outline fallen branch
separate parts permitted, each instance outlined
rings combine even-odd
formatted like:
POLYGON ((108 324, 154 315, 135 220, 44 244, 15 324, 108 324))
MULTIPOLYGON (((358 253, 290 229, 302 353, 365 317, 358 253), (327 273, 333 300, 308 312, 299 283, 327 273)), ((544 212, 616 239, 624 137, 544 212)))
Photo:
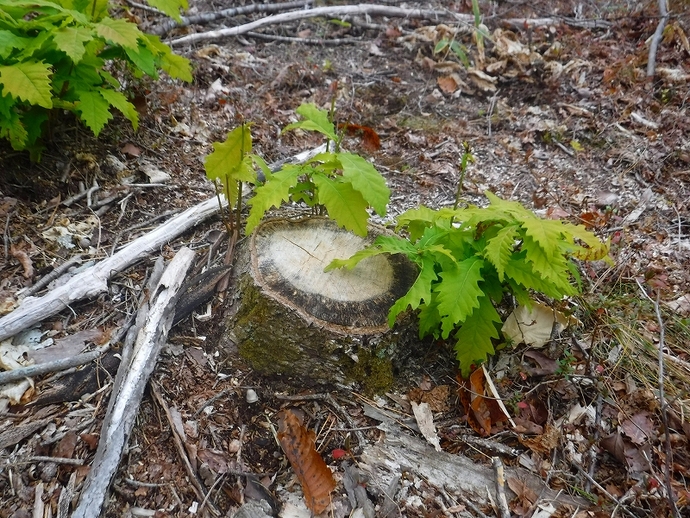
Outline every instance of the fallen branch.
MULTIPOLYGON (((113 274, 120 272, 138 261, 147 254, 152 252, 213 215, 218 211, 218 198, 215 196, 186 210, 151 232, 136 239, 116 253, 85 271, 73 277, 63 285, 49 292, 40 298, 28 297, 13 311, 0 319, 0 341, 13 336, 23 330, 69 307, 71 303, 98 295, 107 291, 107 282, 113 274)), ((322 145, 269 165, 270 170, 275 171, 286 164, 293 164, 305 162, 326 149, 326 144, 322 145)), ((264 181, 263 173, 258 172, 259 181, 264 181)))
POLYGON ((660 19, 650 44, 647 68, 647 78, 653 78, 655 74, 656 58, 657 49, 662 38, 664 29, 669 19, 669 14, 667 8, 667 0, 658 0, 659 5, 660 19))
POLYGON ((168 266, 151 298, 151 306, 144 325, 139 331, 131 358, 127 364, 121 363, 120 370, 126 373, 119 390, 111 395, 111 399, 114 403, 105 418, 97 451, 78 504, 71 518, 98 518, 111 482, 127 444, 136 417, 146 384, 155 367, 158 354, 172 324, 177 295, 194 257, 194 252, 184 246, 175 256, 168 266))
POLYGON ((300 0, 273 4, 254 4, 238 7, 225 9, 213 12, 207 12, 192 16, 182 16, 181 22, 169 19, 148 31, 157 35, 163 35, 174 28, 179 27, 185 27, 194 24, 205 24, 223 18, 229 18, 241 15, 256 13, 278 12, 280 11, 298 8, 303 8, 311 5, 314 0, 300 0))
POLYGON ((14 311, 0 319, 0 341, 10 337, 27 328, 67 308, 73 303, 82 299, 94 297, 107 291, 108 287, 107 281, 115 274, 127 268, 149 253, 157 250, 162 246, 216 213, 218 209, 218 201, 216 196, 188 209, 153 231, 133 241, 117 253, 75 276, 63 285, 38 298, 28 296, 14 311))
POLYGON ((99 357, 110 349, 110 340, 108 343, 91 351, 71 357, 18 369, 0 372, 0 385, 23 379, 60 371, 70 368, 86 364, 99 357))
POLYGON ((169 42, 170 46, 197 43, 197 42, 214 40, 226 37, 241 35, 267 25, 279 24, 303 19, 323 16, 330 17, 361 15, 383 16, 401 18, 433 19, 431 20, 446 19, 464 20, 470 24, 475 18, 471 15, 463 15, 453 14, 447 11, 434 10, 411 9, 381 5, 372 5, 360 4, 356 5, 318 7, 312 9, 289 12, 265 17, 246 24, 235 27, 188 35, 169 42))

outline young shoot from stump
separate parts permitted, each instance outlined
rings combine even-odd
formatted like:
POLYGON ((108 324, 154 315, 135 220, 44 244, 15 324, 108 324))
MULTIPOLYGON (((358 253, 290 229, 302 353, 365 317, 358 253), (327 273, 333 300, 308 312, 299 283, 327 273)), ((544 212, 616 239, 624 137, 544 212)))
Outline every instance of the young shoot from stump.
POLYGON ((249 125, 243 125, 230 132, 224 143, 214 143, 214 152, 205 159, 206 176, 217 185, 217 192, 224 194, 230 205, 228 217, 224 218, 229 231, 233 231, 240 220, 243 182, 254 184, 253 195, 246 201, 250 207, 245 230, 247 236, 262 221, 267 211, 284 203, 305 203, 315 214, 327 215, 342 227, 360 236, 366 236, 370 207, 379 215, 385 215, 390 193, 383 176, 361 155, 340 151, 341 134, 339 135, 328 111, 320 109, 315 104, 302 104, 296 111, 303 119, 286 127, 283 131, 298 129, 318 132, 328 140, 327 151, 319 154, 302 164, 287 164, 276 172, 272 172, 263 159, 251 153, 252 143, 249 125), (254 167, 260 167, 264 180, 260 182, 254 167))
POLYGON ((410 290, 394 304, 389 313, 389 325, 393 326, 398 315, 410 307, 418 312, 420 337, 431 335, 438 338, 454 339, 456 356, 463 376, 468 377, 472 366, 485 361, 488 355, 494 354, 493 340, 498 338, 502 322, 496 308, 506 293, 511 293, 518 303, 531 307, 532 301, 530 294, 532 290, 556 299, 577 294, 580 288, 580 278, 576 262, 608 259, 608 246, 583 227, 563 221, 542 219, 518 203, 501 199, 489 192, 485 192, 491 204, 485 208, 476 207, 431 209, 423 206, 406 212, 398 218, 397 231, 404 229, 408 238, 393 236, 381 236, 370 246, 347 259, 334 260, 326 270, 343 267, 352 268, 362 259, 384 253, 404 254, 419 267, 419 275, 410 290))

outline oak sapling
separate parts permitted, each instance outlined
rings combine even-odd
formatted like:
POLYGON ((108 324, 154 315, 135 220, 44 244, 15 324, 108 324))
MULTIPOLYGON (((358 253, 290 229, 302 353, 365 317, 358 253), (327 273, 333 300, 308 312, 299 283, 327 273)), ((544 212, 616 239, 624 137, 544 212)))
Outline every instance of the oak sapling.
POLYGON ((361 155, 340 151, 341 136, 337 131, 328 111, 320 109, 313 104, 303 104, 295 110, 303 119, 287 126, 283 131, 298 129, 318 132, 328 140, 328 150, 317 155, 302 164, 288 164, 273 173, 262 158, 251 153, 252 141, 248 125, 242 125, 229 133, 224 143, 215 143, 213 153, 206 158, 205 165, 208 178, 215 183, 228 200, 231 211, 229 222, 231 228, 240 221, 243 181, 254 185, 254 191, 246 203, 250 206, 245 231, 249 235, 261 221, 268 210, 286 203, 302 203, 311 208, 314 214, 327 215, 342 227, 360 236, 366 235, 370 207, 379 215, 385 215, 390 193, 383 176, 361 155), (253 167, 259 167, 264 177, 261 182, 253 167))
POLYGON ((392 306, 389 315, 389 325, 393 325, 398 315, 409 308, 418 311, 420 336, 432 335, 444 339, 451 337, 455 343, 455 351, 463 376, 468 376, 472 366, 486 360, 487 355, 494 353, 493 340, 498 339, 501 318, 496 309, 506 293, 510 293, 518 303, 532 307, 531 290, 556 299, 578 294, 581 280, 575 260, 586 261, 608 259, 608 246, 583 227, 563 221, 542 219, 518 203, 504 200, 487 191, 490 206, 484 208, 476 207, 431 209, 423 206, 406 212, 398 218, 397 230, 405 230, 406 238, 395 236, 380 236, 372 245, 349 258, 334 260, 326 270, 342 267, 352 268, 362 259, 383 253, 404 254, 419 267, 419 275, 409 291, 392 306))
MULTIPOLYGON (((190 62, 185 58, 174 54, 158 37, 144 33, 133 23, 125 19, 109 17, 109 0, 0 0, 0 31, 2 41, 0 47, 0 137, 7 139, 15 150, 29 150, 33 159, 39 160, 42 148, 40 141, 47 128, 44 124, 64 110, 72 112, 97 136, 112 116, 111 108, 117 109, 137 128, 139 115, 127 95, 131 94, 109 70, 109 63, 120 63, 134 77, 150 76, 157 79, 159 69, 172 77, 192 81, 190 62)), ((186 8, 187 0, 150 0, 151 4, 179 20, 179 8, 186 8)))

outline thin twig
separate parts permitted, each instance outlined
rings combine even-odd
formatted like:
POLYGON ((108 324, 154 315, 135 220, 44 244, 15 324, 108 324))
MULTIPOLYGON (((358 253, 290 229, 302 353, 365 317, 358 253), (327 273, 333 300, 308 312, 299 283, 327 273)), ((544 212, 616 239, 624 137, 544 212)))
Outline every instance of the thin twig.
POLYGON ((110 349, 110 341, 108 343, 89 352, 71 357, 18 369, 0 372, 0 385, 23 379, 59 371, 88 363, 99 357, 110 349))
POLYGON ((501 518, 510 518, 511 514, 506 496, 505 487, 505 475, 503 463, 499 457, 492 457, 492 465, 495 477, 497 497, 497 504, 501 518))
POLYGON ((245 34, 249 37, 266 40, 283 42, 307 44, 315 45, 334 46, 359 43, 361 40, 357 38, 343 38, 333 39, 311 38, 306 38, 283 36, 260 33, 252 31, 245 34))
POLYGON ((574 467, 599 490, 627 515, 633 518, 637 518, 635 514, 625 507, 621 502, 602 486, 592 477, 579 465, 571 461, 574 467))
POLYGON ((646 292, 638 280, 637 283, 644 296, 653 303, 659 327, 658 366, 658 381, 659 401, 663 426, 665 433, 665 462, 664 469, 667 488, 667 496, 673 516, 680 518, 679 510, 673 493, 671 473, 671 467, 673 460, 673 452, 671 445, 667 402, 665 398, 665 365, 664 360, 665 338, 665 328, 660 309, 660 290, 658 290, 656 300, 652 299, 646 292))
POLYGON ((53 269, 52 271, 41 278, 32 286, 26 289, 20 296, 25 297, 30 296, 40 291, 54 280, 58 278, 68 271, 71 267, 81 263, 83 259, 83 254, 77 254, 62 264, 53 269))
POLYGON ((660 19, 650 44, 647 68, 647 78, 653 78, 655 74, 656 61, 656 57, 658 46, 662 38, 664 30, 669 18, 669 13, 667 9, 667 0, 659 0, 658 2, 660 15, 660 19))
MULTIPOLYGON (((183 442, 176 429, 169 406, 162 396, 157 382, 151 382, 150 387, 155 400, 164 411, 172 432, 173 441, 176 449, 191 483, 192 488, 199 500, 206 502, 207 494, 198 478, 186 452, 183 442)), ((212 502, 207 502, 207 506, 214 516, 221 516, 220 512, 212 502)))

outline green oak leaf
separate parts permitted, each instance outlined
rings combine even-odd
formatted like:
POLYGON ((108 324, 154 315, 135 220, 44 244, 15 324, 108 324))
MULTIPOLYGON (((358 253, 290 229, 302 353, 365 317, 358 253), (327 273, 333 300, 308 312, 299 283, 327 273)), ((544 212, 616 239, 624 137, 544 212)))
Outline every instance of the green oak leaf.
POLYGON ((138 127, 139 115, 135 107, 122 93, 112 90, 100 88, 98 91, 104 99, 122 113, 132 124, 135 131, 138 127))
POLYGON ((383 176, 376 170, 372 164, 362 157, 358 155, 350 153, 337 153, 336 155, 342 166, 343 173, 343 177, 349 180, 353 187, 361 193, 364 198, 374 209, 381 216, 385 215, 390 196, 390 191, 383 176))
POLYGON ((123 19, 115 19, 107 17, 95 24, 95 29, 96 33, 110 43, 134 50, 138 49, 138 39, 144 35, 136 25, 123 19))
POLYGON ((442 319, 442 337, 447 338, 456 325, 463 322, 479 304, 478 299, 484 294, 478 283, 483 280, 480 272, 485 262, 480 257, 474 256, 457 263, 457 267, 440 273, 441 281, 434 287, 434 291, 438 293, 438 311, 442 319))
POLYGON ((264 214, 273 207, 279 207, 281 203, 289 201, 290 197, 290 189, 296 185, 304 171, 302 166, 289 164, 285 166, 279 171, 273 174, 268 181, 263 184, 256 187, 254 195, 247 203, 251 206, 246 226, 245 232, 248 236, 260 222, 264 214))
POLYGON ((456 358, 460 365, 462 377, 468 378, 472 364, 478 364, 486 360, 487 356, 495 353, 492 340, 499 337, 497 326, 501 324, 501 318, 488 297, 480 297, 478 301, 479 305, 465 320, 463 324, 454 335, 456 342, 455 346, 456 358))
POLYGON ((53 34, 53 40, 58 49, 62 51, 76 64, 80 62, 86 51, 85 43, 92 39, 91 31, 83 27, 74 28, 72 27, 64 27, 53 34))
POLYGON ((319 109, 315 104, 310 103, 300 105, 296 110, 296 113, 302 116, 303 120, 290 124, 283 129, 283 132, 298 128, 311 131, 316 131, 322 134, 334 142, 338 140, 333 123, 329 119, 327 111, 319 109))
POLYGON ((76 91, 79 98, 76 110, 80 113, 81 118, 85 125, 91 129, 95 136, 98 136, 102 129, 112 117, 112 115, 109 110, 110 105, 98 91, 76 91))
POLYGON ((342 182, 317 172, 313 174, 312 180, 318 190, 318 197, 319 203, 325 206, 330 217, 346 229, 360 236, 366 236, 367 230, 368 214, 366 210, 368 205, 360 192, 354 189, 350 183, 342 182))
POLYGON ((413 284, 406 294, 395 302, 389 311, 388 322, 392 328, 398 315, 403 312, 410 306, 414 311, 423 303, 429 304, 432 299, 432 285, 438 278, 435 269, 435 264, 432 258, 427 256, 421 256, 417 262, 420 269, 418 276, 413 284))
POLYGON ((53 107, 50 78, 51 73, 50 66, 42 61, 36 62, 25 62, 13 64, 12 66, 0 66, 0 84, 3 88, 3 94, 9 94, 18 99, 49 109, 53 107))

